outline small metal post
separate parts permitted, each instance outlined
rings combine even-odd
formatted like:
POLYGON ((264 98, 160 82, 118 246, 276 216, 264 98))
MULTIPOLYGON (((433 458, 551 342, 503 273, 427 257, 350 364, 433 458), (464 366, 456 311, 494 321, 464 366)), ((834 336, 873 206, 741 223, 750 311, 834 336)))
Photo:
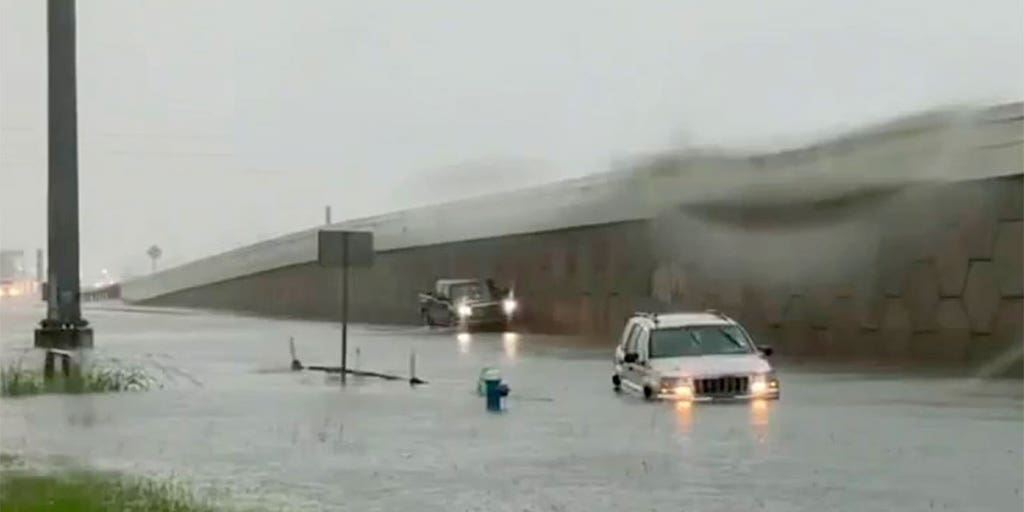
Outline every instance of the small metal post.
POLYGON ((289 347, 291 359, 291 367, 292 371, 299 371, 303 369, 301 362, 297 358, 297 352, 295 347, 294 338, 290 336, 289 341, 289 347))
POLYGON ((62 373, 65 379, 71 378, 72 364, 71 358, 66 354, 61 355, 61 363, 62 373))
POLYGON ((45 351, 44 376, 45 380, 50 381, 53 379, 55 371, 55 354, 51 351, 45 351))
POLYGON ((343 241, 342 291, 342 323, 341 327, 342 331, 341 340, 342 338, 341 357, 341 383, 344 385, 346 381, 347 363, 347 333, 348 311, 348 296, 349 278, 348 274, 349 260, 349 238, 346 236, 343 241))
POLYGON ((325 205, 325 224, 329 226, 332 222, 331 210, 331 206, 327 205, 326 207, 325 205))
POLYGON ((416 382, 416 354, 414 350, 411 350, 409 358, 409 369, 410 383, 416 382))

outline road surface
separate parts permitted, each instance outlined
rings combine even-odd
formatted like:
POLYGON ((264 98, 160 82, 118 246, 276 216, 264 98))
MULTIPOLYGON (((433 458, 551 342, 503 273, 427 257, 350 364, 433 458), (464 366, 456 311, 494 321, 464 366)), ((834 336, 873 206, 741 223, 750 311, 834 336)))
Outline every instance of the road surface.
MULTIPOLYGON (((403 383, 353 379, 346 388, 318 373, 288 371, 287 339, 293 336, 305 364, 337 364, 339 339, 338 325, 177 311, 86 309, 96 331, 96 360, 144 365, 162 378, 164 390, 114 395, 32 397, 0 400, 0 449, 39 465, 81 465, 182 478, 230 502, 300 510, 534 511, 619 510, 769 511, 1020 510, 1024 475, 1022 393, 1020 381, 980 382, 968 379, 847 372, 818 372, 800 367, 782 368, 783 399, 776 403, 678 407, 611 393, 609 349, 597 350, 571 338, 495 333, 461 337, 448 330, 358 325, 350 328, 350 361, 365 369, 406 374, 410 350, 417 352, 419 376, 431 384, 414 389, 403 383), (488 414, 473 389, 481 367, 499 365, 513 391, 505 414, 488 414)), ((0 307, 0 344, 5 364, 27 355, 33 324, 43 315, 40 306, 8 303, 0 307)))

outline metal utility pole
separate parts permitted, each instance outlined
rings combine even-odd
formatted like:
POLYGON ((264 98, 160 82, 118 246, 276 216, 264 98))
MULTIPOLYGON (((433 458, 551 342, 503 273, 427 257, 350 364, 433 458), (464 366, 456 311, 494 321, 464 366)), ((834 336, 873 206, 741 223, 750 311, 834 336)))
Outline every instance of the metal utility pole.
POLYGON ((342 276, 341 280, 342 296, 341 321, 341 369, 340 373, 341 379, 341 383, 344 385, 346 381, 347 365, 347 336, 349 301, 349 238, 345 237, 343 244, 343 265, 341 271, 342 276))
POLYGON ((35 346, 41 348, 78 349, 92 346, 92 331, 81 314, 79 271, 78 167, 77 130, 75 0, 47 0, 48 67, 48 221, 48 285, 50 289, 47 316, 36 331, 35 346))

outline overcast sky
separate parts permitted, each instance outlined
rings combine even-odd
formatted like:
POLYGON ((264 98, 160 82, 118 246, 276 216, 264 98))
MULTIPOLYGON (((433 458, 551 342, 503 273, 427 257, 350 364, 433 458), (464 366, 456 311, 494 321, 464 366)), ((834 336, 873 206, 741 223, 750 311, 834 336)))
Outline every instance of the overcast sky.
MULTIPOLYGON (((321 222, 323 205, 333 204, 336 219, 607 170, 611 162, 689 144, 744 146, 811 136, 938 105, 1016 100, 1024 95, 1024 3, 1019 0, 942 1, 710 0, 630 1, 276 0, 79 0, 78 21, 82 265, 87 277, 106 267, 117 273, 147 269, 146 247, 157 243, 169 265, 321 222)), ((0 0, 0 244, 30 251, 45 244, 45 0, 0 0)))

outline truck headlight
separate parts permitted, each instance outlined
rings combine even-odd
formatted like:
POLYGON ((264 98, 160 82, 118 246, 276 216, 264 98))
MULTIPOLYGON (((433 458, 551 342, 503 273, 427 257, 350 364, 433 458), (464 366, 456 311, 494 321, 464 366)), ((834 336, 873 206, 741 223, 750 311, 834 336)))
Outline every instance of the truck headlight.
POLYGON ((510 315, 515 312, 518 306, 517 301, 514 299, 508 298, 503 301, 502 306, 504 311, 506 315, 510 315))
POLYGON ((464 304, 457 307, 457 312, 460 317, 468 317, 472 316, 472 308, 469 306, 464 304))

